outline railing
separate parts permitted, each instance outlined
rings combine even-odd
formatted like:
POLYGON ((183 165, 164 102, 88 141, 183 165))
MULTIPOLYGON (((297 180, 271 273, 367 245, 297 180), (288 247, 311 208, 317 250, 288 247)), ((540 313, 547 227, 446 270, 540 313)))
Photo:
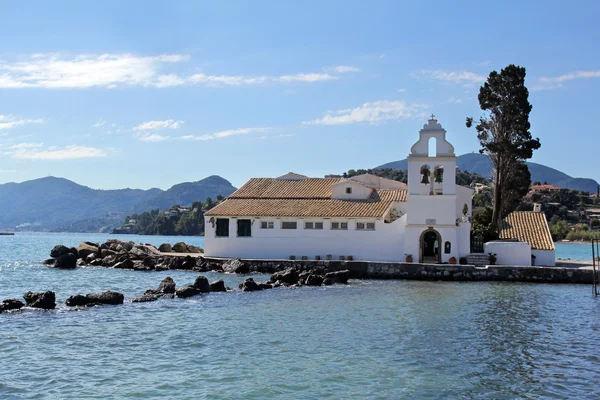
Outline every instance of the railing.
POLYGON ((483 237, 477 236, 471 238, 470 248, 470 252, 473 253, 484 253, 484 242, 483 237))

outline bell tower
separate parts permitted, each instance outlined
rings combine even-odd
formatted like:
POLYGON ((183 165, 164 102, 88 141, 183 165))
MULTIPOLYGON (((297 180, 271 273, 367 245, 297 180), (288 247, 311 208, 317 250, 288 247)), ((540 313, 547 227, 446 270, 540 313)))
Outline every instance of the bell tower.
POLYGON ((446 140, 446 132, 433 114, 428 121, 419 132, 419 139, 411 148, 411 152, 408 157, 408 183, 407 204, 408 224, 413 225, 423 226, 446 225, 455 225, 456 217, 456 163, 457 159, 454 152, 454 147, 446 140))

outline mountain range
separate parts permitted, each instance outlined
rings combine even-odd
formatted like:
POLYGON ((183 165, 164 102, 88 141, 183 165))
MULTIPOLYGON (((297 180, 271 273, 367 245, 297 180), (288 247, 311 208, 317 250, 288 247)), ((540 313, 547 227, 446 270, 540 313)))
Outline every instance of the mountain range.
POLYGON ((17 183, 0 184, 0 229, 9 230, 20 228, 35 230, 57 229, 81 221, 90 221, 87 225, 104 223, 112 214, 113 224, 120 225, 127 213, 148 211, 157 208, 162 210, 176 204, 189 205, 196 200, 204 200, 208 197, 215 199, 217 195, 227 196, 237 189, 230 182, 219 176, 213 175, 199 181, 180 183, 167 190, 163 190, 155 188, 147 190, 133 189, 103 190, 93 189, 62 178, 48 177, 17 183))
MULTIPOLYGON (((553 168, 540 164, 531 162, 527 162, 531 177, 532 182, 538 181, 542 183, 546 182, 553 185, 563 188, 585 191, 592 193, 596 193, 598 186, 598 182, 593 179, 585 178, 575 178, 553 168)), ((479 174, 487 178, 491 177, 492 168, 492 164, 488 156, 477 153, 468 153, 458 157, 457 165, 461 170, 479 174)), ((408 169, 408 163, 407 159, 391 162, 376 167, 376 169, 387 168, 402 170, 408 169)))

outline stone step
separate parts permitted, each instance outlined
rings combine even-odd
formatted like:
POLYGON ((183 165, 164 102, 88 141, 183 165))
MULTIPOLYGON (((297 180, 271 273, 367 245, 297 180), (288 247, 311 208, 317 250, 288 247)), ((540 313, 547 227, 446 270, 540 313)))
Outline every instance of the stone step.
POLYGON ((489 256, 486 254, 470 254, 466 257, 467 259, 468 264, 469 264, 477 266, 484 266, 489 264, 489 256))

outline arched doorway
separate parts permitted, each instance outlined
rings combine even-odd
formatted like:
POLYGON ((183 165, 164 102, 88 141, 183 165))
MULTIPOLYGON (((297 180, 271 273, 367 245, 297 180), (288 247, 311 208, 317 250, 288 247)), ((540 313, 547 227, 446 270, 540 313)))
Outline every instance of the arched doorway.
POLYGON ((422 233, 420 239, 420 263, 438 263, 440 259, 441 255, 441 242, 442 244, 441 235, 435 230, 430 228, 422 233))

